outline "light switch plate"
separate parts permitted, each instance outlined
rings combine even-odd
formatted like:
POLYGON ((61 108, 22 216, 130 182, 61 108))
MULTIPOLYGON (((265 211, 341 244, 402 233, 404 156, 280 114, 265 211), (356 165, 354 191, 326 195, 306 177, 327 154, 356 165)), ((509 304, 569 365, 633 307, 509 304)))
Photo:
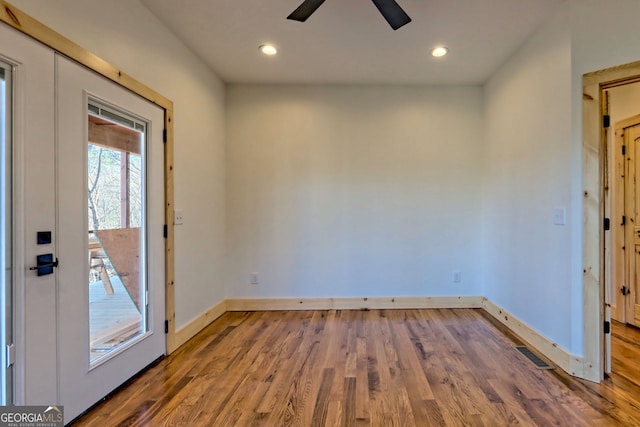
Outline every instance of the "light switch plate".
POLYGON ((557 207, 553 209, 553 221, 554 225, 566 225, 566 209, 563 207, 557 207))
POLYGON ((182 225, 184 222, 184 213, 182 209, 175 209, 174 212, 174 225, 182 225))

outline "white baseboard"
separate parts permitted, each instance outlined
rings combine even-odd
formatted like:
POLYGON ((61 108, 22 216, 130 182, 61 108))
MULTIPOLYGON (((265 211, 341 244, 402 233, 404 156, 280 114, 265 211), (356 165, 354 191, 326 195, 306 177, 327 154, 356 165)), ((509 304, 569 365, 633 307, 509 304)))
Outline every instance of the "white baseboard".
POLYGON ((527 324, 496 304, 483 297, 482 307, 484 310, 546 357, 566 372, 577 377, 583 378, 584 374, 583 363, 583 357, 573 355, 556 343, 546 337, 527 324))
POLYGON ((482 308, 482 297, 474 296, 449 296, 445 297, 411 297, 337 298, 275 298, 253 299, 227 299, 227 311, 267 311, 290 310, 332 310, 395 309, 456 308, 482 308))

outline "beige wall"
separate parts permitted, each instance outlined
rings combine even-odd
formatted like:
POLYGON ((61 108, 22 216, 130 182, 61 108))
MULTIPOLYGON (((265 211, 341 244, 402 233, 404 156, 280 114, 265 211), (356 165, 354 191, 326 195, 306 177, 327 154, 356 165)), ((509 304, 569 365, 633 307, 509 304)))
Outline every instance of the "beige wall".
POLYGON ((490 300, 503 307, 570 352, 582 354, 582 343, 573 341, 572 317, 582 314, 573 312, 573 287, 571 266, 574 247, 572 241, 574 230, 581 230, 581 223, 573 221, 571 188, 575 173, 572 168, 571 129, 571 48, 568 21, 568 8, 564 9, 531 37, 512 58, 497 71, 485 87, 485 123, 486 135, 484 179, 485 183, 484 216, 485 220, 484 255, 486 295, 490 300), (566 209, 566 225, 554 225, 553 213, 555 208, 566 209))
POLYGON ((460 87, 231 85, 227 91, 228 248, 229 252, 227 292, 230 297, 312 297, 482 295, 480 255, 482 181, 481 156, 483 144, 482 95, 481 87, 460 87), (250 285, 250 272, 259 272, 260 285, 250 285), (462 271, 462 283, 452 283, 453 270, 462 271))

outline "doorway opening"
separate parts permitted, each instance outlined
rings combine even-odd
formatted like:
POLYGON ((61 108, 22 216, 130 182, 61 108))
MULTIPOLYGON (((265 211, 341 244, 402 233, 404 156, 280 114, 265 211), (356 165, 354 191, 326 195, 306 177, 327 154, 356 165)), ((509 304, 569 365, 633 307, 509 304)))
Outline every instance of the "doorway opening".
POLYGON ((640 357, 640 264, 640 86, 640 82, 626 82, 628 83, 603 90, 603 116, 608 117, 609 127, 604 129, 604 142, 606 149, 604 184, 604 203, 605 217, 610 218, 611 230, 605 234, 605 299, 610 309, 611 321, 610 352, 605 368, 605 372, 617 374, 640 386, 640 376, 637 372, 637 363, 634 359, 640 357))
POLYGON ((11 114, 12 106, 12 67, 8 64, 0 62, 0 162, 3 172, 0 176, 0 317, 2 321, 0 332, 0 405, 8 405, 13 403, 13 358, 14 350, 13 337, 14 333, 13 326, 13 248, 12 181, 12 133, 11 128, 12 118, 11 114))

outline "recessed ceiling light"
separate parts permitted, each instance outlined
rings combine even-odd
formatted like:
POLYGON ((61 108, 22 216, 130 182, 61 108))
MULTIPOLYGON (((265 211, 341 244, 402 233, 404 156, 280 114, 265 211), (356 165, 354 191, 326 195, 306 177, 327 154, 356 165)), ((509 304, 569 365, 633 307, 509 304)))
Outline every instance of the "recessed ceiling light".
POLYGON ((441 57, 445 56, 448 52, 448 48, 444 47, 437 47, 433 49, 432 48, 431 54, 432 56, 437 57, 441 57))
POLYGON ((277 54, 277 49, 272 45, 269 44, 259 45, 259 49, 263 54, 268 55, 273 55, 277 54))

